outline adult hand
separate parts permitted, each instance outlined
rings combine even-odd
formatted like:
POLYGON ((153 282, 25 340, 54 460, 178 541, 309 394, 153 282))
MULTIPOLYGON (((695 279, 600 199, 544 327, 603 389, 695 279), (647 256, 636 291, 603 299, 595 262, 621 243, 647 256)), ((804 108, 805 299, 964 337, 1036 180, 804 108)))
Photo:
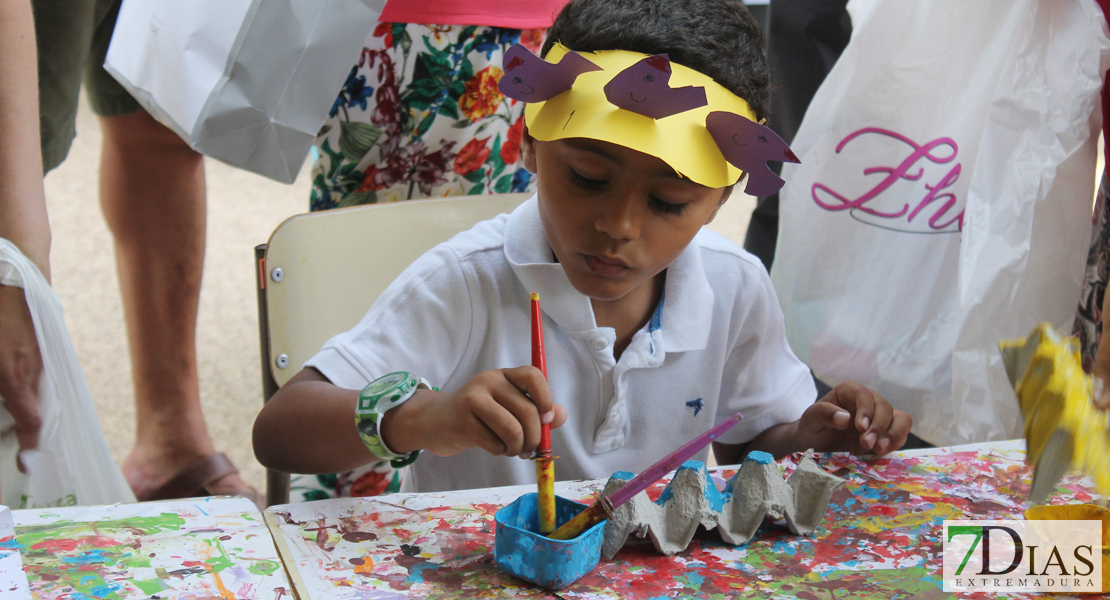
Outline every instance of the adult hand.
POLYGON ((806 410, 798 424, 799 437, 809 446, 819 451, 846 451, 856 454, 870 454, 882 455, 898 449, 904 444, 912 426, 912 419, 907 413, 895 409, 878 393, 857 383, 848 382, 836 386, 830 393, 806 410))
POLYGON ((519 456, 526 459, 539 444, 541 423, 547 422, 555 429, 566 421, 566 410, 561 406, 555 405, 547 381, 539 370, 531 366, 481 372, 452 394, 420 389, 410 400, 387 413, 382 428, 383 441, 395 452, 404 453, 421 448, 439 456, 450 456, 473 447, 479 447, 494 455, 519 456))
POLYGON ((43 370, 43 366, 31 318, 22 288, 0 285, 0 393, 5 407, 14 418, 20 450, 38 447, 42 420, 39 410, 39 385, 43 370))

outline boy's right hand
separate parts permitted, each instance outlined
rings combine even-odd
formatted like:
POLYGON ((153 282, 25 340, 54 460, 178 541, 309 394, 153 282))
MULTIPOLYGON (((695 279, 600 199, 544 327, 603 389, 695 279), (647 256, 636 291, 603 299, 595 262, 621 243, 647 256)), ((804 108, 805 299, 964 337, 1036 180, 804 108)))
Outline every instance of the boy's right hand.
POLYGON ((426 450, 438 456, 450 456, 473 447, 479 447, 494 455, 529 457, 539 443, 541 422, 550 422, 553 429, 562 425, 567 417, 565 408, 555 404, 547 381, 536 367, 522 366, 517 368, 482 371, 456 391, 449 393, 420 389, 405 403, 387 412, 383 418, 381 434, 386 445, 395 452, 404 454, 419 449, 426 450))

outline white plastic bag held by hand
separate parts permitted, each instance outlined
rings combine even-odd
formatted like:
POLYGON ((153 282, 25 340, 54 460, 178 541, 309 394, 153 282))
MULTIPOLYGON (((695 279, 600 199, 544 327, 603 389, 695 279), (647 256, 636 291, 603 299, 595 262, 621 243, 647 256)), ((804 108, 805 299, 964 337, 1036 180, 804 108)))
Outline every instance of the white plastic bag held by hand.
POLYGON ((1074 316, 1090 228, 1102 80, 1108 61, 1107 22, 1093 0, 935 0, 931 2, 875 1, 858 13, 852 40, 816 95, 792 145, 802 165, 785 165, 779 238, 772 276, 786 317, 788 337, 795 352, 830 385, 851 379, 872 387, 915 418, 914 432, 930 442, 944 445, 1021 436, 1020 417, 996 344, 1001 339, 1025 336, 1034 324, 1047 320, 1066 332, 1074 316))
MULTIPOLYGON (((43 422, 38 449, 23 452, 23 461, 27 471, 27 478, 10 477, 15 463, 11 455, 2 456, 5 484, 0 490, 3 495, 3 503, 24 508, 69 505, 104 504, 135 501, 135 497, 109 453, 85 379, 67 330, 60 301, 34 264, 8 240, 0 238, 0 284, 23 288, 42 358, 44 373, 40 388, 40 410, 43 422), (18 479, 22 485, 14 487, 8 483, 18 479)), ((6 448, 15 448, 15 444, 6 444, 6 448)))

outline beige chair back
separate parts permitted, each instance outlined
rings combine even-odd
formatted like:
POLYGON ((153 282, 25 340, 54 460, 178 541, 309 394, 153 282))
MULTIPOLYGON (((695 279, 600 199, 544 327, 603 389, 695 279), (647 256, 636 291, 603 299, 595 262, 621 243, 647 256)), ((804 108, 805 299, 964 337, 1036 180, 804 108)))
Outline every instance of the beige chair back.
POLYGON ((382 291, 411 263, 429 249, 481 221, 512 210, 528 198, 530 194, 511 194, 412 201, 374 205, 299 215, 286 220, 273 233, 267 245, 263 264, 269 340, 269 367, 278 386, 284 385, 333 335, 351 329, 362 317, 382 291))

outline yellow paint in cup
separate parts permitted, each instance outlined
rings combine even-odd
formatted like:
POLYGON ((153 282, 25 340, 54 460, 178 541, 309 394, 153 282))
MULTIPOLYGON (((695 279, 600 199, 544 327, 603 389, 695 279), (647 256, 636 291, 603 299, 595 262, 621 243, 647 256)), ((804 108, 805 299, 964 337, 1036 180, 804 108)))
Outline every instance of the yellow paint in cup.
POLYGON ((1026 520, 1092 520, 1101 522, 1102 542, 1101 550, 1102 556, 1102 588, 1104 592, 1110 591, 1110 510, 1102 506, 1091 504, 1077 504, 1073 505, 1044 505, 1032 506, 1024 512, 1026 520))

